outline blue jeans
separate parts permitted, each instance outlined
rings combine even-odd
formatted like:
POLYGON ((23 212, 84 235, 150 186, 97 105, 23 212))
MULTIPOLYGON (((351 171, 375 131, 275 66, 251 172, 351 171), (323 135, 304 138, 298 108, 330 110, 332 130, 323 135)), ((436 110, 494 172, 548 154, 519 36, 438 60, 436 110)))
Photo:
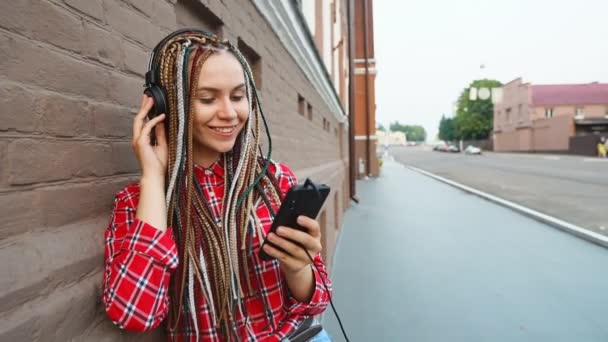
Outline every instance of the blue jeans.
POLYGON ((324 328, 323 330, 312 339, 311 342, 330 342, 332 341, 330 336, 328 334, 324 328))
MULTIPOLYGON (((310 342, 331 342, 332 340, 331 338, 325 329, 324 329, 315 336, 313 338, 310 342)), ((281 341, 284 342, 289 342, 289 341, 288 337, 281 341)))

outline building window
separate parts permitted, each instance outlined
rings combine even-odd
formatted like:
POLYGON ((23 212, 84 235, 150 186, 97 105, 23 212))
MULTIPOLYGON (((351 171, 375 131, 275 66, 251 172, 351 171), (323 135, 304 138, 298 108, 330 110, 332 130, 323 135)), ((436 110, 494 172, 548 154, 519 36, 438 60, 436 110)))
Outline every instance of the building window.
MULTIPOLYGON (((175 14, 178 27, 194 27, 205 30, 216 35, 221 39, 223 36, 223 21, 212 11, 199 0, 178 0, 175 9, 175 14)), ((171 2, 175 4, 176 0, 171 2)))
POLYGON ((522 104, 519 104, 518 107, 518 118, 521 119, 522 117, 522 104))
POLYGON ((312 121, 313 115, 313 109, 311 104, 309 102, 307 107, 308 111, 308 119, 312 121))
POLYGON ((504 122, 508 123, 511 123, 511 108, 507 108, 505 111, 506 117, 506 121, 504 122))
POLYGON ((336 1, 333 1, 331 5, 331 13, 332 23, 336 23, 337 16, 336 9, 336 1))
MULTIPOLYGON (((324 209, 319 216, 319 220, 318 220, 321 231, 322 241, 321 240, 322 246, 326 246, 327 244, 327 217, 326 212, 324 209)), ((327 248, 323 248, 322 253, 322 258, 326 260, 327 260, 327 248)))
POLYGON ((575 110, 575 117, 584 117, 584 108, 582 107, 577 107, 575 110))
POLYGON ((328 120, 325 118, 323 118, 323 127, 324 131, 330 132, 331 128, 330 129, 330 124, 329 120, 328 120))
POLYGON ((305 105, 305 100, 299 93, 298 96, 298 113, 303 116, 305 115, 305 109, 306 103, 305 105))
POLYGON ((554 115, 554 108, 545 108, 545 117, 548 118, 552 118, 554 115))
POLYGON ((340 223, 339 219, 340 219, 339 200, 339 191, 336 191, 334 194, 334 214, 335 220, 334 225, 335 223, 335 228, 337 231, 340 227, 340 223))
POLYGON ((239 37, 237 42, 238 48, 241 52, 247 61, 250 67, 257 89, 262 89, 262 80, 261 59, 259 55, 255 51, 255 50, 248 45, 239 37))
POLYGON ((338 139, 339 144, 340 158, 340 159, 344 158, 344 140, 340 133, 343 132, 344 128, 344 124, 342 123, 339 124, 340 129, 336 128, 336 135, 338 139))

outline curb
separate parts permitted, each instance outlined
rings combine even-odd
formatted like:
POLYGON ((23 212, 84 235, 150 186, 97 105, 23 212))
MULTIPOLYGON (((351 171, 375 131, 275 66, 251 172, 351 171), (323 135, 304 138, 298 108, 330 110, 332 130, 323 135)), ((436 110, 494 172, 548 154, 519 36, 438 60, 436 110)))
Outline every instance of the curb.
POLYGON ((435 179, 442 182, 487 200, 505 207, 536 220, 549 225, 603 247, 608 248, 608 237, 601 235, 589 230, 573 224, 548 215, 507 200, 501 198, 464 185, 410 165, 404 165, 406 168, 435 179))

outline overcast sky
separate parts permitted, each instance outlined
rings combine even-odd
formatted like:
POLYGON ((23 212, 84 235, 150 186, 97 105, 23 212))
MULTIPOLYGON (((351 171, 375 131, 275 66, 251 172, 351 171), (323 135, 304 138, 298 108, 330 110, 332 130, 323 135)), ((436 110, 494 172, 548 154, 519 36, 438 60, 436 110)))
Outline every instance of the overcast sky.
POLYGON ((493 78, 505 83, 518 77, 535 84, 587 83, 595 81, 608 82, 608 0, 374 0, 374 32, 377 69, 376 88, 377 122, 385 125, 396 120, 404 124, 421 124, 427 131, 428 140, 433 140, 437 133, 438 124, 442 114, 452 115, 454 103, 461 92, 475 78, 493 78))

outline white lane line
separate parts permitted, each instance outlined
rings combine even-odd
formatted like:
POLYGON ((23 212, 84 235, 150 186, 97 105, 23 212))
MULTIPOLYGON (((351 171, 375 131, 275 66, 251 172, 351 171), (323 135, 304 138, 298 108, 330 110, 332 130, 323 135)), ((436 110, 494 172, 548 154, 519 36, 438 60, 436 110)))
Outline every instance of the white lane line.
POLYGON ((584 158, 583 161, 586 162, 608 162, 608 159, 606 158, 584 158))
POLYGON ((543 159, 550 160, 559 160, 562 158, 555 156, 544 156, 543 159))
POLYGON ((562 220, 537 211, 507 200, 498 197, 459 183, 434 174, 430 172, 408 165, 407 167, 412 170, 420 173, 445 183, 493 202, 501 205, 530 217, 534 219, 550 225, 594 243, 608 248, 608 236, 604 236, 584 228, 562 220))

